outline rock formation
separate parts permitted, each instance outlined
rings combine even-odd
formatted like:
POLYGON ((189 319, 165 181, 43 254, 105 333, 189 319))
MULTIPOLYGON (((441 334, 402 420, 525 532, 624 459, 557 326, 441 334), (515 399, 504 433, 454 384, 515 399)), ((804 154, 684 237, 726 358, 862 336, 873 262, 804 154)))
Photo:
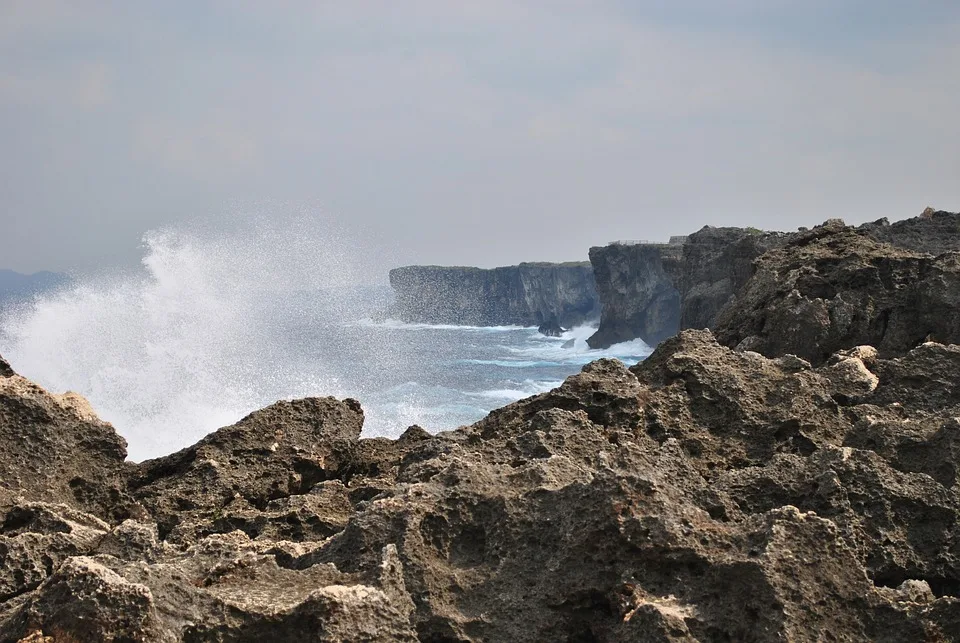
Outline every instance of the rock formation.
POLYGON ((587 340, 591 348, 607 348, 613 344, 639 338, 652 347, 679 331, 680 311, 680 295, 676 287, 679 274, 678 264, 682 251, 681 244, 613 243, 604 247, 591 248, 589 253, 601 306, 600 323, 597 332, 587 340))
MULTIPOLYGON (((123 641, 667 641, 960 640, 960 253, 925 254, 914 247, 935 228, 948 237, 953 215, 931 213, 921 222, 848 227, 837 221, 791 236, 762 256, 737 296, 730 300, 717 265, 743 265, 758 245, 722 247, 723 230, 702 231, 696 284, 721 284, 699 290, 692 316, 727 298, 716 332, 689 329, 663 341, 647 360, 629 369, 615 359, 594 361, 557 389, 504 407, 471 426, 435 435, 413 425, 398 440, 360 438, 364 412, 357 401, 316 398, 278 402, 169 456, 137 464, 125 462, 125 443, 77 394, 54 395, 21 377, 0 357, 0 642, 123 641)), ((663 275, 677 267, 657 255, 663 275)))
POLYGON ((133 515, 133 503, 124 491, 123 477, 125 469, 126 443, 110 425, 99 420, 83 398, 73 393, 54 395, 15 373, 4 360, 0 357, 0 505, 18 496, 28 500, 46 500, 64 502, 104 520, 122 519, 133 515))
POLYGON ((918 252, 928 253, 936 256, 947 252, 960 251, 960 213, 952 213, 928 208, 920 216, 891 223, 886 218, 859 226, 858 230, 877 241, 885 242, 898 247, 918 252))
MULTIPOLYGON (((639 338, 652 346, 682 329, 717 328, 722 308, 738 309, 734 303, 740 291, 754 273, 754 262, 764 254, 797 238, 807 238, 806 230, 790 233, 761 231, 753 228, 707 227, 686 237, 677 237, 669 244, 615 244, 590 250, 602 309, 600 329, 588 342, 595 348, 605 348, 612 344, 639 338)), ((891 224, 885 218, 854 229, 859 236, 914 252, 936 255, 960 250, 960 214, 928 209, 923 215, 891 224)))
MULTIPOLYGON (((120 468, 122 442, 77 401, 64 402, 12 374, 3 388, 0 532, 0 641, 300 641, 682 641, 851 640, 894 641, 957 640, 960 629, 960 347, 926 342, 892 358, 846 334, 817 365, 791 353, 774 358, 722 346, 709 331, 685 331, 663 342, 647 360, 629 370, 615 359, 594 362, 553 391, 503 407, 471 426, 433 436, 415 425, 396 440, 359 438, 363 415, 358 402, 319 398, 276 403, 174 455, 120 468), (86 492, 78 495, 68 481, 82 474, 86 492)), ((783 253, 804 251, 819 275, 849 265, 855 277, 878 255, 846 256, 829 241, 854 243, 848 231, 826 227, 783 253)), ((903 251, 905 266, 933 259, 903 251)), ((872 252, 882 246, 859 235, 859 248, 872 252)), ((753 296, 739 300, 750 312, 753 296)))
POLYGON ((478 325, 482 326, 507 325, 537 326, 545 322, 553 322, 565 327, 579 325, 599 318, 599 301, 590 264, 585 262, 560 264, 538 263, 524 263, 516 266, 487 269, 467 267, 409 266, 390 270, 389 278, 396 295, 396 302, 387 313, 391 317, 406 322, 440 324, 478 325))
MULTIPOLYGON (((864 343, 876 347, 884 357, 900 356, 928 339, 949 343, 960 342, 960 261, 960 254, 954 252, 934 256, 876 241, 877 236, 896 239, 899 245, 913 245, 891 226, 856 229, 835 220, 796 236, 784 246, 766 253, 756 262, 756 273, 739 293, 738 302, 721 313, 716 333, 721 343, 774 356, 791 353, 819 365, 837 350, 864 343)), ((916 232, 916 220, 905 230, 916 232)))
POLYGON ((561 337, 565 331, 556 321, 548 321, 541 324, 538 328, 538 332, 543 335, 550 337, 561 337))
POLYGON ((783 233, 762 231, 751 228, 715 227, 707 226, 687 237, 675 279, 680 295, 680 329, 701 329, 714 327, 720 311, 735 298, 736 294, 753 274, 753 262, 764 253, 784 243, 789 236, 783 233))

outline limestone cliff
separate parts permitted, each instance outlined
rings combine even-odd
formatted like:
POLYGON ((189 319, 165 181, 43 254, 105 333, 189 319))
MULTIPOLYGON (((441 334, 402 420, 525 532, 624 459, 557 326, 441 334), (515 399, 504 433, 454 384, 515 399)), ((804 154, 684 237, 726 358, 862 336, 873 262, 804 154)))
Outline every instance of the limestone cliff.
MULTIPOLYGON (((611 244, 605 247, 591 249, 590 255, 603 311, 599 331, 588 341, 593 348, 604 348, 616 343, 639 338, 652 346, 683 329, 716 328, 722 308, 732 306, 741 290, 754 273, 756 261, 767 253, 797 239, 805 239, 806 229, 795 232, 769 232, 748 228, 707 226, 686 237, 676 237, 668 244, 611 244)), ((850 229, 851 234, 907 250, 935 255, 960 250, 960 214, 929 209, 920 216, 893 223, 883 219, 850 229)))
POLYGON ((602 309, 600 324, 596 333, 587 340, 591 348, 606 348, 613 344, 638 338, 653 346, 679 331, 680 313, 680 294, 675 285, 678 275, 678 265, 683 246, 678 244, 614 243, 607 246, 591 248, 589 252, 602 309))
POLYGON ((555 321, 564 327, 576 325, 599 318, 599 301, 590 264, 586 262, 573 263, 523 263, 517 266, 484 269, 472 267, 410 266, 390 270, 389 278, 397 299, 387 314, 391 317, 406 322, 440 324, 537 326, 545 322, 555 321))
POLYGON ((784 244, 788 234, 773 232, 766 232, 751 228, 721 227, 707 226, 687 237, 678 272, 677 287, 680 293, 680 329, 712 328, 721 309, 731 301, 753 273, 753 262, 766 251, 784 244))

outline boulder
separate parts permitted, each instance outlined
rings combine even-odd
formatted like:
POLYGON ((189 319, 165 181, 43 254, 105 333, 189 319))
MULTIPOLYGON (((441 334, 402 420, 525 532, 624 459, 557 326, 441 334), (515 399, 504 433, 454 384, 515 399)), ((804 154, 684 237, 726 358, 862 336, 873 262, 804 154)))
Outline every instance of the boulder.
POLYGON ((550 337, 560 337, 566 330, 560 326, 561 325, 554 320, 553 320, 542 323, 538 328, 538 332, 543 335, 550 337))

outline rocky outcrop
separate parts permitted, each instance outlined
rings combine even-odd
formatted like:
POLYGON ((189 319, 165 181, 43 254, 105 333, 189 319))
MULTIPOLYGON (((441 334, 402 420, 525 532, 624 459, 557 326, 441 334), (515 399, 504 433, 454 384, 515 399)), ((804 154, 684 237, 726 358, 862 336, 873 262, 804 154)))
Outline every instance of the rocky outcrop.
POLYGON ((948 252, 960 251, 960 213, 952 213, 928 208, 920 216, 891 223, 886 218, 857 227, 858 231, 876 240, 901 248, 936 256, 948 252))
MULTIPOLYGON (((739 294, 737 303, 721 313, 716 335, 723 344, 772 356, 793 354, 819 365, 836 351, 862 344, 874 345, 885 357, 901 355, 929 339, 953 344, 960 341, 960 318, 956 314, 960 300, 960 253, 947 253, 936 257, 878 242, 875 237, 903 238, 884 228, 855 229, 835 220, 796 236, 782 248, 770 251, 756 262, 756 272, 739 294)), ((916 223, 905 229, 916 231, 916 223)))
POLYGON ((537 326, 545 322, 554 322, 565 327, 578 325, 599 318, 599 302, 590 263, 523 263, 518 266, 484 269, 468 267, 410 266, 390 270, 389 278, 397 299, 388 312, 388 316, 405 322, 488 326, 495 325, 537 326))
POLYGON ((591 249, 590 254, 602 307, 601 322, 597 333, 587 341, 593 348, 606 348, 612 344, 638 338, 652 346, 684 329, 713 327, 722 308, 733 301, 737 292, 751 276, 753 261, 768 250, 783 244, 789 235, 749 228, 706 227, 686 237, 674 237, 669 244, 615 244, 591 249))
POLYGON ((707 226, 687 237, 677 275, 676 282, 680 295, 680 329, 699 329, 715 327, 720 311, 735 299, 736 294, 753 274, 753 262, 767 251, 783 244, 789 236, 784 233, 768 232, 750 228, 716 227, 707 226))
POLYGON ((553 337, 560 337, 567 331, 554 321, 549 321, 541 324, 538 328, 538 332, 544 336, 553 337))
MULTIPOLYGON (((736 310, 735 299, 754 273, 754 262, 764 254, 797 238, 806 238, 810 233, 805 229, 792 233, 762 231, 754 228, 717 227, 707 226, 686 237, 674 237, 669 244, 614 244, 590 250, 603 312, 599 331, 589 342, 594 348, 604 348, 614 343, 639 338, 651 346, 683 329, 717 328, 724 307, 736 310)), ((885 219, 863 225, 855 229, 857 234, 872 240, 915 252, 937 255, 960 250, 960 214, 928 209, 923 215, 891 224, 885 219)))
MULTIPOLYGON (((553 391, 509 405, 471 426, 433 436, 414 426, 396 440, 359 438, 363 414, 357 402, 320 398, 277 403, 167 458, 129 466, 114 502, 122 509, 132 496, 144 513, 126 520, 118 508, 92 506, 103 518, 87 514, 54 485, 49 497, 7 499, 0 516, 0 640, 209 641, 354 641, 541 641, 816 640, 826 631, 836 640, 953 640, 960 629, 960 508, 956 461, 960 407, 960 348, 927 342, 891 359, 867 345, 838 351, 817 365, 791 354, 773 359, 720 345, 709 331, 685 331, 663 342, 647 360, 630 369, 614 359, 594 362, 553 391)), ((16 439, 4 433, 4 452, 20 455, 48 428, 22 421, 16 439)), ((4 479, 27 481, 15 457, 5 461, 4 479)), ((103 453, 101 469, 115 461, 103 453)))
POLYGON ((104 519, 119 519, 129 517, 138 510, 124 490, 123 476, 126 456, 126 443, 109 424, 100 420, 82 397, 73 393, 55 395, 18 375, 0 357, 0 491, 0 505, 15 497, 66 504, 104 519))
POLYGON ((649 345, 654 346, 665 338, 673 335, 679 330, 680 312, 680 295, 676 287, 679 274, 679 261, 682 255, 682 246, 677 244, 613 243, 603 247, 592 247, 589 252, 601 305, 600 323, 597 332, 587 340, 591 348, 606 348, 614 344, 639 338, 649 345))

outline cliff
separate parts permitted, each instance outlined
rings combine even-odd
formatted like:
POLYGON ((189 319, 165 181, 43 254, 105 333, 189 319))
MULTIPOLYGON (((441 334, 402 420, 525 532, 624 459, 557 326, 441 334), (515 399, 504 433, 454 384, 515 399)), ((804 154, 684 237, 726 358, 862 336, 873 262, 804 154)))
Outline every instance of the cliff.
POLYGON ((769 232, 748 228, 707 226, 687 237, 678 270, 679 278, 677 287, 680 292, 680 329, 713 328, 720 310, 734 299, 736 294, 753 274, 753 262, 764 253, 784 243, 788 235, 783 233, 769 232))
POLYGON ((599 302, 590 263, 523 263, 518 266, 484 269, 469 267, 416 266, 401 267, 390 271, 389 278, 396 295, 395 303, 388 312, 388 316, 405 322, 488 326, 495 325, 512 325, 535 326, 552 321, 568 327, 599 318, 599 302))
POLYGON ((601 306, 600 323, 597 332, 587 340, 591 348, 606 348, 613 344, 638 338, 652 346, 679 331, 680 313, 680 295, 675 285, 678 275, 678 264, 682 251, 682 245, 635 243, 614 243, 607 246, 590 248, 589 254, 601 306))
MULTIPOLYGON (((639 338, 652 346, 683 329, 716 328, 723 307, 735 309, 734 304, 741 290, 754 273, 756 261, 767 253, 795 240, 807 238, 807 231, 784 233, 745 228, 708 226, 686 237, 677 237, 672 244, 614 244, 601 248, 592 248, 590 252, 602 308, 600 329, 589 341, 591 347, 604 348, 614 343, 639 338)), ((851 229, 851 234, 905 250, 935 255, 960 250, 960 214, 928 209, 923 215, 890 224, 886 218, 851 229)))

